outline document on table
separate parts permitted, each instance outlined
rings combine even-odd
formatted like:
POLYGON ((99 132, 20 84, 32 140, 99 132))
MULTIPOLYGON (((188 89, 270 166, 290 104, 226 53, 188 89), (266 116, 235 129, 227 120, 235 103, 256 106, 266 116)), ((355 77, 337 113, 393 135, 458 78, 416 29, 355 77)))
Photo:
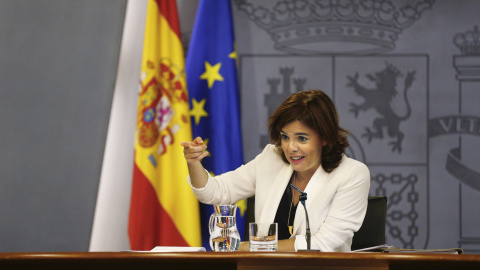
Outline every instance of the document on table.
POLYGON ((167 246, 157 246, 150 251, 153 252, 204 252, 207 250, 203 247, 185 247, 167 246))
POLYGON ((387 248, 382 250, 382 252, 387 253, 432 253, 451 254, 463 254, 463 249, 459 248, 438 249, 405 249, 391 248, 387 248))
POLYGON ((366 248, 355 250, 351 251, 354 252, 358 252, 371 251, 369 252, 376 251, 381 252, 385 249, 389 248, 393 248, 395 247, 388 245, 384 244, 382 245, 374 246, 366 248))
POLYGON ((463 250, 460 248, 437 249, 404 249, 398 248, 384 244, 384 245, 375 246, 362 249, 360 249, 352 251, 353 252, 374 252, 395 253, 437 253, 458 254, 463 254, 463 250))
POLYGON ((123 250, 126 252, 130 252, 147 253, 166 252, 204 252, 207 250, 203 247, 190 247, 172 246, 158 246, 148 251, 134 250, 123 250))

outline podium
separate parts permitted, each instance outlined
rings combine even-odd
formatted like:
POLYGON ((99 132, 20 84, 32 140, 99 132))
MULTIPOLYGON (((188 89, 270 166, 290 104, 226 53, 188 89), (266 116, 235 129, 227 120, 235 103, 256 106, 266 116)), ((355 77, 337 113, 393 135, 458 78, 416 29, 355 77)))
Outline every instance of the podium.
POLYGON ((258 270, 265 269, 273 270, 288 269, 356 269, 360 270, 371 269, 456 269, 480 269, 480 255, 464 254, 459 255, 451 254, 428 254, 424 253, 402 254, 370 253, 332 253, 310 252, 282 252, 262 253, 240 252, 225 253, 207 252, 184 252, 166 253, 132 252, 62 252, 58 253, 0 253, 0 270, 53 269, 79 270, 84 269, 92 270, 117 269, 136 269, 140 270, 153 269, 159 270, 164 269, 248 269, 258 270))

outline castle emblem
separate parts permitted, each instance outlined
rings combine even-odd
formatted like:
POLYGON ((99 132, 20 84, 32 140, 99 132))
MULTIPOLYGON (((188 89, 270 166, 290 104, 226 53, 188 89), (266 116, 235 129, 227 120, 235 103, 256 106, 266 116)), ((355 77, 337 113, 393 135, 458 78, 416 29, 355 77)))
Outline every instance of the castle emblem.
MULTIPOLYGON (((265 102, 264 104, 267 108, 267 118, 274 113, 277 107, 281 105, 282 102, 292 94, 299 91, 303 90, 306 83, 307 79, 302 77, 292 77, 295 72, 294 67, 279 67, 279 72, 282 77, 271 77, 267 79, 267 81, 270 90, 268 94, 265 95, 265 102)), ((265 135, 262 135, 260 145, 262 147, 269 143, 269 136, 265 135)))

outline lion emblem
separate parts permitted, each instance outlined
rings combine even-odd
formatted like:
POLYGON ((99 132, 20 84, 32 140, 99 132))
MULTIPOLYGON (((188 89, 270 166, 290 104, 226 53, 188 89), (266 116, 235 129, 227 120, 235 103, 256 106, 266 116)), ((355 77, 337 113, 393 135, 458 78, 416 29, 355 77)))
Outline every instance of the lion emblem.
POLYGON ((356 94, 364 99, 364 102, 360 104, 350 103, 351 107, 349 111, 357 117, 360 111, 366 111, 373 108, 380 116, 374 119, 372 129, 366 126, 365 133, 361 136, 367 138, 369 143, 374 139, 384 139, 384 129, 389 137, 394 139, 389 144, 392 148, 392 152, 398 151, 400 154, 402 150, 402 142, 405 136, 400 129, 400 123, 408 119, 411 115, 411 106, 408 99, 407 92, 411 86, 415 78, 416 71, 407 72, 404 81, 404 101, 407 109, 405 115, 398 115, 393 109, 391 105, 393 99, 398 93, 397 88, 397 80, 404 76, 396 67, 386 62, 386 67, 380 71, 365 76, 376 85, 374 89, 369 89, 365 87, 358 82, 358 72, 353 77, 347 76, 348 81, 347 86, 352 87, 356 94))

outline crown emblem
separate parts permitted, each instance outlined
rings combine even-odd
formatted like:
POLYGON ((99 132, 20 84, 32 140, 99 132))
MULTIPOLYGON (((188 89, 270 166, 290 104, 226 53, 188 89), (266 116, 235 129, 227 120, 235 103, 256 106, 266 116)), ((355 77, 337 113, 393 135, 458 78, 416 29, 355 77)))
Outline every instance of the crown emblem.
POLYGON ((402 1, 403 6, 399 6, 398 1, 380 0, 303 0, 291 1, 281 0, 268 2, 263 6, 256 5, 247 0, 234 0, 235 5, 249 17, 255 24, 269 33, 275 43, 275 48, 285 52, 297 54, 354 54, 365 55, 389 52, 395 48, 395 42, 403 30, 409 27, 420 18, 424 11, 432 8, 435 0, 411 0, 409 5, 402 1))
POLYGON ((468 31, 464 33, 459 33, 454 36, 454 43, 460 50, 462 55, 466 56, 469 55, 480 55, 480 33, 478 27, 479 26, 474 26, 474 30, 472 31, 468 31))

